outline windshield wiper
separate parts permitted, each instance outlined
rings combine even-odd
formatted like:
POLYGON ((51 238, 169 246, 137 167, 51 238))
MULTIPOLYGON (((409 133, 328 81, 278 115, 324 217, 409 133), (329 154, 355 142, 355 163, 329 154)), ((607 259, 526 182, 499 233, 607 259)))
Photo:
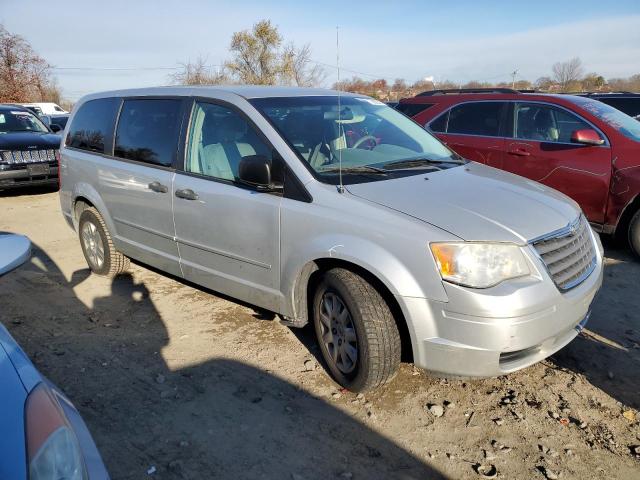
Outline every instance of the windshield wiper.
POLYGON ((342 169, 338 167, 333 167, 329 169, 319 170, 318 173, 338 173, 342 171, 342 173, 356 173, 354 174, 362 173, 382 175, 388 175, 388 172, 384 169, 376 167, 366 165, 362 165, 362 166, 342 167, 342 169))
POLYGON ((423 166, 427 166, 430 168, 441 170, 441 168, 437 165, 444 164, 459 164, 464 163, 458 160, 448 160, 446 159, 440 160, 425 158, 415 158, 413 159, 407 159, 395 161, 384 164, 385 170, 393 170, 413 168, 423 166))

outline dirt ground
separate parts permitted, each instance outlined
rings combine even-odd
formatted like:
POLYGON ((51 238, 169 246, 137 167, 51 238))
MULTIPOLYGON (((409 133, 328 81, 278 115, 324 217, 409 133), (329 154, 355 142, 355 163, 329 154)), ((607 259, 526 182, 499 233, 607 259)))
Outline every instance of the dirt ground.
POLYGON ((323 369, 311 329, 293 330, 262 316, 249 307, 139 265, 133 265, 130 274, 112 281, 89 274, 75 233, 65 224, 59 209, 57 192, 34 190, 0 194, 0 230, 27 234, 35 244, 33 261, 0 279, 0 318, 43 373, 64 390, 83 415, 114 479, 197 479, 220 478, 249 479, 371 479, 484 478, 479 474, 495 466, 499 479, 576 478, 640 479, 640 456, 633 453, 640 440, 640 264, 624 249, 606 241, 606 278, 587 330, 555 357, 510 376, 478 381, 449 381, 433 378, 405 363, 393 383, 364 397, 340 391, 323 369))

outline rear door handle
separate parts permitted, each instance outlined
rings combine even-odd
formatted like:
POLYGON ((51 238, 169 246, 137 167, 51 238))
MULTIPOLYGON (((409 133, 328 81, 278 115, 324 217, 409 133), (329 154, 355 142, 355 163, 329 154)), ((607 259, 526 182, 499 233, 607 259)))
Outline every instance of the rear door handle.
POLYGON ((176 197, 188 200, 197 200, 199 197, 197 193, 190 189, 180 189, 182 190, 177 190, 175 191, 175 195, 176 197))
POLYGON ((510 150, 508 153, 512 155, 521 156, 530 156, 531 154, 530 152, 523 149, 513 149, 515 150, 510 150))
POLYGON ((162 193, 167 193, 168 191, 168 187, 159 183, 159 182, 155 181, 153 182, 148 184, 148 188, 153 191, 155 192, 162 193))

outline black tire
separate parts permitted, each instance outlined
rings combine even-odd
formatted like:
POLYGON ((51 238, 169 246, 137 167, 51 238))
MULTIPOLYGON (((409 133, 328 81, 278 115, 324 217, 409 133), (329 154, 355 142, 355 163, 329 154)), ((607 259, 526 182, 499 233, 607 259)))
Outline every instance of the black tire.
POLYGON ((631 249, 636 256, 640 258, 640 209, 634 215, 631 220, 629 226, 628 236, 629 242, 631 249))
MULTIPOLYGON (((342 387, 354 392, 362 392, 376 388, 392 380, 398 369, 401 357, 401 342, 397 325, 389 307, 378 291, 366 280, 358 274, 342 268, 334 268, 324 273, 318 284, 313 297, 313 322, 321 352, 332 376, 342 387), (339 299, 342 307, 346 307, 348 315, 346 322, 353 327, 342 327, 342 334, 333 330, 329 337, 333 343, 326 343, 329 328, 328 323, 333 325, 333 316, 325 303, 332 304, 335 298, 339 299), (351 362, 348 355, 338 353, 335 358, 336 346, 342 338, 352 338, 354 329, 356 342, 343 340, 344 346, 338 347, 343 349, 355 346, 357 354, 355 362, 351 362)), ((338 306, 337 311, 345 312, 338 306)), ((341 313, 339 317, 346 316, 341 313)))
POLYGON ((78 231, 81 247, 86 261, 92 272, 98 275, 109 277, 113 277, 128 270, 130 263, 129 258, 116 250, 113 244, 112 239, 101 215, 95 208, 89 207, 82 211, 79 218, 78 231), (103 249, 103 257, 102 262, 97 262, 94 255, 91 254, 91 250, 83 236, 86 228, 91 228, 95 226, 95 233, 99 236, 98 240, 102 243, 103 249))

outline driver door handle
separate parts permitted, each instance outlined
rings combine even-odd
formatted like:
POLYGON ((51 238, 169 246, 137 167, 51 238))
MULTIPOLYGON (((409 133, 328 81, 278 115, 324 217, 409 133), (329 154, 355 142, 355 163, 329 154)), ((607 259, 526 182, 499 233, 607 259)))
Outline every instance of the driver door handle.
POLYGON ((155 181, 153 182, 148 184, 148 188, 153 191, 155 192, 162 193, 167 193, 168 191, 168 187, 159 183, 159 182, 155 181))
POLYGON ((180 190, 176 190, 175 192, 175 196, 186 200, 197 200, 199 197, 197 193, 190 189, 182 189, 180 190))

